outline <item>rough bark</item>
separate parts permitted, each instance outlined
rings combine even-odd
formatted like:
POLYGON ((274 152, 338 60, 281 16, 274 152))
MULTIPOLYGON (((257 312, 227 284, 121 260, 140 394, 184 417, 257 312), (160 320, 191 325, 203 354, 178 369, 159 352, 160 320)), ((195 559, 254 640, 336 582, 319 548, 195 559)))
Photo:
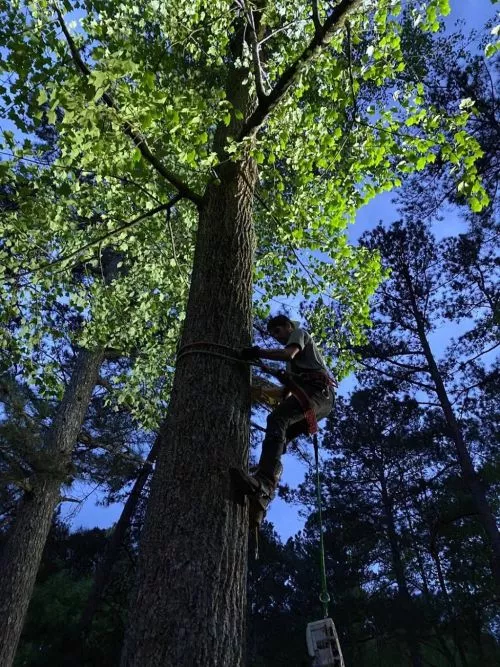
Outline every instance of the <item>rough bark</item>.
POLYGON ((47 536, 51 525, 53 513, 60 499, 60 485, 68 478, 72 451, 85 416, 103 358, 102 350, 92 351, 80 350, 68 387, 56 413, 49 433, 46 439, 46 467, 36 472, 30 480, 31 490, 25 494, 16 514, 16 522, 5 546, 0 566, 0 666, 11 667, 14 658, 47 536))
POLYGON ((434 384, 436 393, 447 423, 449 435, 454 443, 463 479, 470 493, 478 513, 479 519, 489 540, 492 550, 491 567, 497 590, 500 592, 500 533, 492 509, 489 504, 483 485, 475 469, 460 426, 457 420, 442 377, 432 352, 426 333, 424 318, 418 307, 417 300, 414 293, 412 281, 407 268, 403 267, 402 271, 408 291, 418 336, 427 362, 430 375, 434 384))
MULTIPOLYGON (((233 500, 228 472, 230 466, 245 466, 247 462, 250 395, 248 367, 233 361, 194 353, 181 358, 177 366, 167 420, 160 433, 162 442, 152 483, 151 495, 141 542, 137 589, 133 601, 122 665, 148 667, 238 666, 242 664, 246 584, 247 524, 245 509, 233 500)), ((210 341, 238 347, 250 342, 253 241, 251 205, 256 174, 250 163, 242 163, 225 171, 221 185, 209 187, 200 213, 196 252, 182 345, 197 341, 210 341)))

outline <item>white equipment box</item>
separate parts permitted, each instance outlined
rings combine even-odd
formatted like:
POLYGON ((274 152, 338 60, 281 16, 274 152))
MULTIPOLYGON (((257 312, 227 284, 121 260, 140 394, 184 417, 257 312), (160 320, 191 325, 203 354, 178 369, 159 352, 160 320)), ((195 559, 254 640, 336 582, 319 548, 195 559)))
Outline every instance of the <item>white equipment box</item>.
POLYGON ((325 618, 321 620, 307 624, 306 637, 308 652, 313 659, 313 667, 345 667, 341 650, 335 626, 331 618, 325 618))

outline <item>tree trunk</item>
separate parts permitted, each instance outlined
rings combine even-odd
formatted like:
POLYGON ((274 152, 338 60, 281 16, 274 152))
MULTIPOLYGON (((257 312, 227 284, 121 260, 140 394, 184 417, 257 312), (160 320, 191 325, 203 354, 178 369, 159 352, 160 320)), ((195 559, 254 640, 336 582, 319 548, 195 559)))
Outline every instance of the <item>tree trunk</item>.
POLYGON ((409 293, 419 339, 428 364, 429 372, 433 381, 438 399, 444 414, 450 436, 454 443, 463 478, 468 488, 478 512, 479 519, 489 539, 492 550, 491 567, 497 590, 500 592, 500 533, 492 510, 488 502, 484 488, 476 472, 459 424, 456 418, 440 372, 435 360, 426 334, 424 319, 418 307, 411 280, 408 270, 405 266, 402 271, 409 293))
POLYGON ((158 435, 138 475, 120 516, 108 540, 103 558, 96 571, 92 587, 80 619, 77 635, 82 637, 88 634, 94 616, 111 577, 112 571, 131 520, 136 510, 138 503, 147 480, 152 470, 152 465, 156 458, 160 444, 160 438, 158 435))
POLYGON ((399 547, 393 512, 393 505, 388 493, 386 480, 382 471, 379 478, 381 484, 382 502, 387 528, 387 534, 391 551, 393 568, 398 588, 398 595, 400 600, 403 613, 403 622, 407 638, 412 663, 413 667, 423 667, 422 658, 414 629, 414 621, 413 606, 406 582, 406 577, 399 547))
POLYGON ((459 654, 462 667, 468 667, 468 663, 465 650, 460 635, 460 631, 457 625, 457 621, 455 612, 448 593, 438 551, 431 548, 430 553, 435 564, 440 587, 445 603, 448 615, 453 629, 454 641, 459 654))
MULTIPOLYGON (((422 556, 418 543, 410 513, 407 507, 405 513, 413 544, 413 548, 415 552, 419 569, 423 584, 423 594, 429 610, 432 610, 432 596, 429 587, 427 575, 424 562, 422 556)), ((456 663, 453 655, 450 650, 433 614, 432 615, 432 626, 434 630, 437 641, 441 647, 441 651, 448 661, 451 666, 455 667, 456 663)))
POLYGON ((103 358, 102 350, 93 351, 81 350, 64 396, 56 412, 53 423, 47 436, 45 452, 47 463, 29 479, 31 487, 21 502, 16 515, 16 522, 5 546, 0 567, 0 666, 9 667, 13 661, 48 533, 50 528, 54 511, 59 501, 60 486, 69 476, 72 451, 83 422, 103 358))
MULTIPOLYGON (((137 587, 132 601, 128 631, 122 658, 122 667, 223 667, 238 667, 243 664, 244 629, 246 605, 247 509, 235 503, 227 469, 248 464, 250 393, 248 368, 236 361, 190 351, 178 359, 167 419, 161 430, 162 443, 152 483, 151 495, 141 542, 137 587)), ((219 184, 209 184, 200 204, 196 248, 182 346, 201 341, 238 347, 249 345, 251 337, 254 237, 252 222, 252 205, 257 173, 254 161, 244 157, 233 163, 224 151, 227 137, 251 140, 310 62, 327 46, 335 31, 345 23, 348 13, 359 7, 362 0, 343 0, 331 12, 302 55, 287 68, 268 96, 261 89, 258 102, 248 69, 230 64, 225 96, 242 116, 241 122, 233 116, 228 128, 221 123, 215 132, 214 147, 221 161, 217 169, 219 184)), ((245 21, 237 22, 230 42, 227 63, 234 63, 242 57, 245 40, 252 51, 252 40, 260 41, 266 29, 262 22, 265 0, 256 0, 251 29, 245 21)), ((261 64, 265 59, 265 50, 261 50, 261 64)))
MULTIPOLYGON (((250 397, 248 368, 236 361, 193 352, 178 360, 167 420, 161 431, 161 446, 152 482, 151 495, 141 541, 137 588, 132 603, 122 665, 128 667, 214 667, 242 665, 246 600, 247 516, 245 508, 234 502, 228 471, 230 466, 247 466, 250 397)), ((252 203, 256 172, 250 161, 226 166, 220 184, 208 186, 201 209, 191 287, 181 346, 197 341, 208 341, 236 347, 248 345, 250 340, 253 250, 252 203)))

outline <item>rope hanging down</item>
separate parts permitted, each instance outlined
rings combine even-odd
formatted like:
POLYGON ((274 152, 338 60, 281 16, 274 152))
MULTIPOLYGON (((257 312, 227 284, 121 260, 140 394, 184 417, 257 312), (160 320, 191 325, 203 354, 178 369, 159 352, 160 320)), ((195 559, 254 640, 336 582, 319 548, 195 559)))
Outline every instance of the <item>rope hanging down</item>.
POLYGON ((321 592, 319 598, 323 608, 323 614, 324 618, 328 617, 328 603, 330 602, 330 598, 327 587, 325 558, 323 534, 322 515, 321 490, 319 464, 319 449, 317 436, 316 433, 313 437, 314 452, 315 456, 316 478, 317 505, 318 509, 319 534, 320 546, 320 564, 321 592))
POLYGON ((345 667, 341 648, 337 632, 333 620, 328 617, 328 605, 330 598, 327 588, 324 545, 323 536, 321 492, 319 465, 319 450, 317 436, 313 435, 316 469, 316 482, 320 549, 321 592, 319 598, 323 608, 323 620, 308 623, 306 630, 306 641, 309 655, 313 658, 313 665, 319 667, 345 667))

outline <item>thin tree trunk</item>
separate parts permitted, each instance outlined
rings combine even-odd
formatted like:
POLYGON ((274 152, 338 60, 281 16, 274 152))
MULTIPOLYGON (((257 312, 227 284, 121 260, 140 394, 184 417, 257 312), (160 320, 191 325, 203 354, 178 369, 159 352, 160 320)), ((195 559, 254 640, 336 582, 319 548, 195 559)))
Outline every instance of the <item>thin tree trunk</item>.
POLYGON ((463 645, 459 635, 459 631, 457 624, 456 615, 448 593, 442 568, 440 559, 437 550, 431 549, 430 552, 432 558, 436 566, 436 570, 440 587, 445 603, 448 614, 452 625, 454 637, 454 641, 460 656, 462 667, 468 667, 468 663, 463 645))
POLYGON ((137 477, 119 518, 107 542, 103 558, 96 571, 92 587, 80 619, 77 635, 83 637, 88 634, 94 616, 108 584, 117 558, 132 517, 135 512, 143 490, 148 478, 151 474, 153 462, 155 461, 160 445, 160 438, 158 435, 137 477))
MULTIPOLYGON (((432 607, 432 596, 429 587, 426 571, 421 552, 418 546, 416 536, 410 514, 407 507, 405 509, 405 513, 413 543, 413 548, 415 552, 420 573, 422 579, 424 596, 430 610, 432 607)), ((441 651, 451 665, 455 667, 456 661, 443 636, 437 624, 432 618, 432 626, 433 626, 436 638, 441 647, 441 651)))
POLYGON ((408 589, 406 581, 406 576, 398 543, 398 538, 394 520, 392 500, 389 497, 386 480, 382 471, 379 477, 381 486, 382 502, 387 528, 387 534, 391 551, 394 572, 398 588, 398 592, 403 612, 403 620, 413 667, 423 667, 422 657, 420 651, 413 624, 414 620, 413 605, 408 589))
POLYGON ((54 512, 60 498, 60 486, 68 476, 71 462, 71 455, 89 404, 103 358, 103 350, 90 351, 80 350, 71 379, 55 415, 53 423, 47 436, 45 452, 47 463, 44 470, 37 471, 30 480, 31 490, 24 495, 17 512, 15 525, 5 546, 0 565, 0 666, 10 667, 14 659, 24 620, 35 582, 38 569, 54 512))
POLYGON ((491 567, 497 590, 500 591, 500 532, 496 523, 495 517, 489 504, 482 484, 476 472, 459 424, 456 418, 441 375, 435 360, 426 334, 424 319, 418 307, 408 269, 403 267, 402 272, 406 282, 410 297, 413 314, 416 323, 418 336, 427 362, 430 374, 435 386, 437 396, 444 414, 450 436, 454 443, 463 478, 471 494, 474 503, 477 509, 480 521, 489 539, 492 550, 491 567))

